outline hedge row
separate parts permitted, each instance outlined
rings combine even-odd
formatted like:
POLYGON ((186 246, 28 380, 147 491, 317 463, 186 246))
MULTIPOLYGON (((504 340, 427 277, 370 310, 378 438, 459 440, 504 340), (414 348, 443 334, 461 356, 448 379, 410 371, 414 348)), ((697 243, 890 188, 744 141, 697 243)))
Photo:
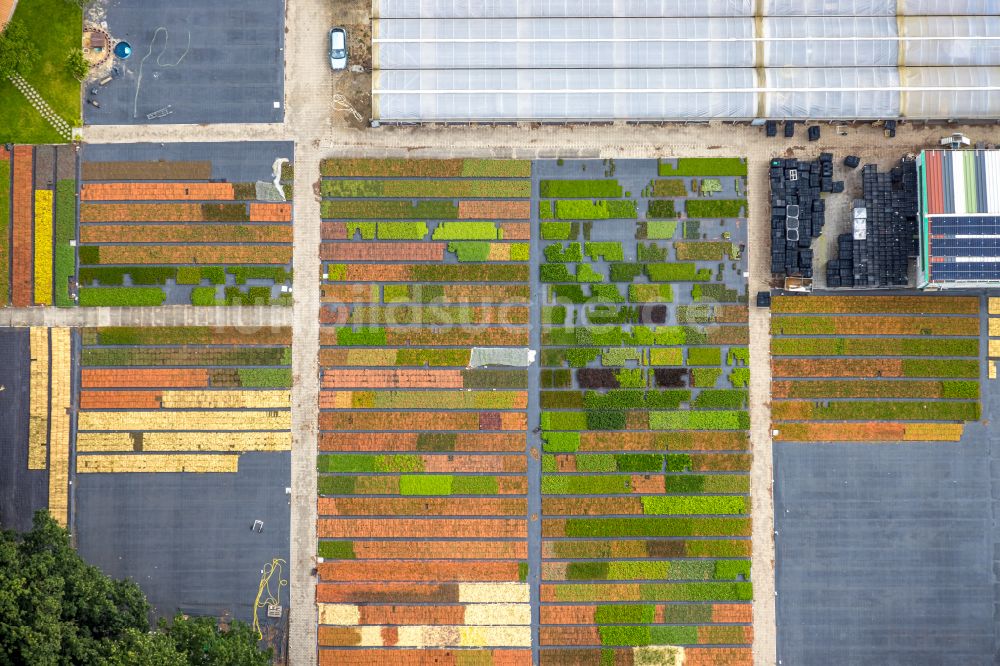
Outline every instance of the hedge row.
POLYGON ((775 401, 772 407, 772 419, 777 420, 819 420, 842 421, 879 420, 933 420, 974 421, 980 418, 979 402, 858 402, 850 401, 829 403, 824 406, 811 402, 791 402, 775 401))
MULTIPOLYGON (((576 200, 556 200, 555 205, 555 218, 561 220, 593 220, 616 219, 634 219, 638 217, 637 205, 635 201, 627 200, 600 200, 596 201, 576 200)), ((540 210, 545 210, 544 204, 540 210)))
POLYGON ((321 184, 322 197, 341 198, 405 198, 410 199, 423 197, 434 198, 527 198, 531 196, 531 183, 526 180, 323 180, 321 184))
POLYGON ((579 326, 572 328, 545 328, 542 332, 542 344, 552 346, 644 346, 703 345, 710 341, 705 329, 687 326, 633 326, 627 330, 620 326, 579 326))
POLYGON ((55 271, 54 276, 54 302, 56 306, 68 307, 75 304, 69 294, 69 280, 76 272, 76 249, 69 243, 76 238, 76 180, 67 179, 56 182, 55 201, 54 248, 55 271))
POLYGON ((79 290, 79 305, 85 307, 108 306, 157 306, 162 304, 166 298, 165 292, 159 288, 151 287, 119 287, 111 289, 82 287, 79 290))
POLYGON ((732 200, 710 199, 695 199, 686 201, 686 212, 690 217, 711 218, 732 218, 744 216, 747 203, 746 199, 732 200))
POLYGON ((660 161, 657 173, 661 176, 747 176, 747 163, 741 158, 678 158, 676 167, 665 161, 660 161))
POLYGON ((362 200, 321 201, 321 216, 326 219, 428 219, 451 220, 458 218, 458 208, 452 201, 430 200, 419 200, 414 204, 408 201, 362 200))
POLYGON ((617 180, 541 180, 540 185, 540 197, 545 198, 589 198, 593 199, 604 198, 620 198, 622 194, 622 189, 617 180))
POLYGON ((979 381, 890 381, 868 380, 806 380, 802 381, 776 381, 772 385, 773 398, 917 398, 978 399, 980 395, 979 381))
POLYGON ((919 296, 812 296, 806 297, 789 297, 781 296, 773 299, 771 308, 774 313, 797 313, 828 314, 844 313, 867 314, 954 314, 975 315, 979 314, 979 298, 973 297, 919 296))
POLYGON ((778 338, 772 339, 771 349, 774 356, 914 356, 979 357, 979 339, 974 339, 866 338, 842 338, 778 338))
POLYGON ((477 475, 473 476, 440 474, 430 475, 404 475, 397 476, 340 476, 320 475, 317 479, 319 495, 359 495, 380 494, 417 496, 440 495, 499 495, 499 477, 477 475))

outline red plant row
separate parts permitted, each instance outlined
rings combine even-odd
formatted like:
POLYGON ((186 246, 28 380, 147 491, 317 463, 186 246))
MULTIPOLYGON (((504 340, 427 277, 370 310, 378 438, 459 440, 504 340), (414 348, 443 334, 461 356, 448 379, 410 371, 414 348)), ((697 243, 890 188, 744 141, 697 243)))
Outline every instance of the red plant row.
POLYGON ((13 188, 11 194, 13 213, 11 218, 12 226, 12 242, 11 251, 12 263, 11 286, 11 304, 16 307, 30 306, 33 301, 33 146, 17 145, 13 151, 13 188))

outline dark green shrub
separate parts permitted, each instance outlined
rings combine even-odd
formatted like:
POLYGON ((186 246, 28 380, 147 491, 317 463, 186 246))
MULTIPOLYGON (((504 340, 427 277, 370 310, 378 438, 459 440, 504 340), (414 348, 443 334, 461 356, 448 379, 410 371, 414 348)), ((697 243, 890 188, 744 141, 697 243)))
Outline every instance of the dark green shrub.
POLYGON ((99 246, 81 246, 78 248, 80 263, 83 264, 100 264, 100 250, 99 246))
POLYGON ((544 254, 547 261, 553 263, 565 263, 578 262, 582 261, 583 256, 580 243, 574 242, 568 244, 565 248, 560 244, 555 244, 547 245, 544 249, 544 254))
POLYGON ((147 287, 115 287, 113 288, 80 288, 79 293, 79 305, 84 307, 93 306, 157 306, 162 304, 167 295, 159 288, 147 287))
POLYGON ((576 277, 570 273, 566 265, 561 264, 544 264, 540 265, 540 280, 543 282, 576 282, 576 277))
POLYGON ((635 263, 612 263, 610 266, 610 280, 613 282, 632 282, 635 278, 643 273, 643 268, 641 264, 635 263))
POLYGON ((671 218, 676 218, 677 216, 674 205, 674 200, 652 200, 649 202, 648 213, 648 218, 658 218, 662 219, 671 218))

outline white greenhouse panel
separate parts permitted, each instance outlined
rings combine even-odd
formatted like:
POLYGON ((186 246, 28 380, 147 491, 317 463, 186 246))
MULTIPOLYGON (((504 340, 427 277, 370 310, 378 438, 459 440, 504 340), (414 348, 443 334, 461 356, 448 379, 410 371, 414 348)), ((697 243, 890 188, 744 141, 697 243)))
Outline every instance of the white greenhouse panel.
POLYGON ((481 18, 560 17, 696 17, 754 16, 755 0, 376 0, 374 18, 481 18))
POLYGON ((1000 117, 1000 67, 968 67, 964 68, 929 67, 925 68, 907 68, 902 71, 902 85, 909 89, 906 94, 903 115, 910 118, 953 119, 993 118, 1000 117), (981 90, 972 90, 975 88, 990 88, 981 90))
POLYGON ((755 48, 752 19, 722 18, 718 19, 519 19, 391 20, 374 22, 375 64, 378 69, 516 68, 521 69, 580 68, 659 68, 665 63, 678 67, 754 67, 755 48))
POLYGON ((937 16, 933 17, 906 17, 901 22, 903 40, 901 44, 903 55, 902 62, 907 66, 1000 66, 1000 16, 937 16))
POLYGON ((753 117, 757 112, 756 77, 753 69, 735 68, 729 69, 649 70, 435 70, 411 71, 383 70, 375 74, 376 95, 373 100, 377 117, 386 121, 567 120, 587 120, 683 118, 696 119, 753 117), (747 92, 731 92, 740 88, 747 92))
POLYGON ((786 18, 765 18, 763 22, 764 52, 764 64, 768 67, 855 67, 896 66, 898 62, 897 22, 895 17, 808 17, 786 18))
POLYGON ((900 93, 892 90, 899 87, 899 74, 896 68, 852 68, 768 69, 765 73, 766 92, 765 97, 765 116, 769 118, 822 119, 878 118, 890 118, 899 116, 900 102, 900 93))

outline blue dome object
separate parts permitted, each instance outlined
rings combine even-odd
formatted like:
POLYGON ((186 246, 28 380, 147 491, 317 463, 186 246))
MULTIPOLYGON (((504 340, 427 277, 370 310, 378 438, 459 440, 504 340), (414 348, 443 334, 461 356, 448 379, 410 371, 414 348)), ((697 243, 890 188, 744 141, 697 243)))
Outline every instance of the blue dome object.
POLYGON ((114 48, 114 53, 118 58, 125 59, 131 55, 132 49, 129 43, 122 41, 117 44, 114 48))

